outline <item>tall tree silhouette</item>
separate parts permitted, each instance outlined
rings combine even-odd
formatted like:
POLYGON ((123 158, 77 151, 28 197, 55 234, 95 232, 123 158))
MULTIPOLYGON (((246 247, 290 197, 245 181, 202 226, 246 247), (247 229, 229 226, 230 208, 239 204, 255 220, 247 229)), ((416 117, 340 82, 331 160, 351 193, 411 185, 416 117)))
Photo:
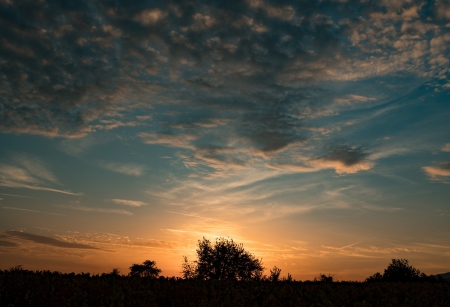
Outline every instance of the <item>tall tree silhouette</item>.
POLYGON ((208 239, 204 238, 198 241, 197 256, 197 261, 189 262, 185 256, 182 266, 182 273, 184 278, 196 278, 204 280, 249 280, 261 278, 264 269, 262 265, 262 260, 258 259, 252 254, 244 250, 243 245, 235 243, 232 239, 220 238, 216 239, 214 247, 208 239))

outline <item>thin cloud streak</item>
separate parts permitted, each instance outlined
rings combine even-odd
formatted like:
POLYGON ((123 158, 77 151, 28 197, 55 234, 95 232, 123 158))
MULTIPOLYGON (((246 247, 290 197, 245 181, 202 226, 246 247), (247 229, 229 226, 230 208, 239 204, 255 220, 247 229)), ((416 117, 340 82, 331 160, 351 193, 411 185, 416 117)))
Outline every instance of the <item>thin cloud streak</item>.
POLYGON ((15 210, 28 212, 39 213, 51 215, 60 216, 68 216, 66 215, 53 213, 49 212, 45 212, 33 210, 21 208, 11 207, 5 207, 4 205, 3 209, 15 210))
POLYGON ((0 164, 0 186, 15 188, 21 188, 44 191, 59 193, 69 195, 80 196, 84 193, 76 193, 69 190, 62 190, 44 186, 42 185, 54 184, 58 184, 56 177, 51 172, 45 168, 44 164, 37 158, 32 159, 24 155, 20 155, 11 160, 15 163, 11 165, 7 164, 0 164))
POLYGON ((24 232, 14 231, 6 231, 5 234, 10 238, 26 240, 31 242, 45 245, 62 248, 76 249, 101 250, 101 249, 94 247, 89 245, 69 242, 67 242, 44 236, 24 232))
POLYGON ((20 195, 10 194, 0 193, 0 195, 9 196, 16 197, 25 198, 36 199, 45 200, 45 199, 33 197, 26 196, 20 195))
POLYGON ((224 220, 213 218, 200 216, 196 215, 188 214, 177 212, 170 211, 164 210, 153 209, 156 210, 169 213, 181 215, 192 217, 198 218, 211 220, 222 221, 227 222, 224 220))
POLYGON ((147 203, 140 201, 129 200, 119 199, 112 199, 113 202, 117 204, 134 207, 139 207, 148 205, 147 203))
POLYGON ((145 174, 145 171, 148 170, 148 167, 144 165, 140 165, 131 163, 125 163, 109 162, 103 161, 99 163, 99 166, 103 168, 114 172, 121 173, 126 175, 139 177, 145 174))
POLYGON ((110 213, 126 215, 130 216, 134 214, 130 212, 125 210, 115 209, 94 208, 90 207, 78 206, 58 205, 57 207, 74 210, 80 211, 91 212, 106 213, 110 213))

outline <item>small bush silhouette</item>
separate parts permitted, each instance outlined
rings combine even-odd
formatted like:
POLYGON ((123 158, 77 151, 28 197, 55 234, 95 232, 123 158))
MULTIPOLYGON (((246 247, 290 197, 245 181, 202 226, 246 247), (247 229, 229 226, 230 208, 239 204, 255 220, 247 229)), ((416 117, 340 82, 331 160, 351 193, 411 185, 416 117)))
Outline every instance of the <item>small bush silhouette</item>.
POLYGON ((333 276, 331 275, 320 274, 319 276, 314 278, 314 282, 331 282, 329 283, 333 282, 333 276))
POLYGON ((132 276, 140 277, 157 278, 161 272, 161 270, 160 269, 156 267, 156 263, 153 261, 147 260, 140 264, 134 264, 130 267, 130 271, 129 275, 132 276))
POLYGON ((273 282, 275 282, 279 281, 279 277, 281 272, 281 269, 275 266, 270 270, 270 273, 269 280, 273 282))

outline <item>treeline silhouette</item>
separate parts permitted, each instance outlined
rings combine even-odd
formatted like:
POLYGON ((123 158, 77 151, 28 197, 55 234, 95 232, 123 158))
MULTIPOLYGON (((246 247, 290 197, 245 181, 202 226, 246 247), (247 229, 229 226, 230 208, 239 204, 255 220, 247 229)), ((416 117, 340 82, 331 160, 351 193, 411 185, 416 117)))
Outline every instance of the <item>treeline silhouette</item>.
POLYGON ((264 268, 262 261, 244 249, 242 244, 235 243, 232 239, 218 238, 214 244, 204 238, 198 241, 196 261, 189 261, 185 256, 181 266, 181 277, 164 277, 154 261, 147 260, 140 264, 131 264, 128 275, 122 274, 117 267, 106 273, 92 275, 88 273, 65 273, 46 271, 28 271, 20 265, 6 270, 0 270, 0 306, 163 306, 324 306, 450 306, 450 283, 432 276, 427 276, 411 266, 407 259, 393 259, 383 273, 376 273, 362 282, 335 281, 332 275, 321 274, 312 281, 297 281, 288 273, 287 277, 280 278, 281 269, 275 266, 270 271, 269 276, 263 275, 264 268))

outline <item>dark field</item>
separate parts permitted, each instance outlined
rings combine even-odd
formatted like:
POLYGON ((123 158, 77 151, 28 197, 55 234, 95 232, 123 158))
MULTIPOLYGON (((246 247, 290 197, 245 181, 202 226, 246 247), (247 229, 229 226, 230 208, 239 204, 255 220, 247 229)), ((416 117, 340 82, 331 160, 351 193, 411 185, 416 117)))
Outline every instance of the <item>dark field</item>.
POLYGON ((373 283, 341 282, 283 282, 253 281, 249 282, 184 280, 172 278, 134 278, 114 275, 92 276, 88 274, 65 274, 46 272, 19 271, 15 272, 0 271, 0 306, 93 306, 98 307, 105 306, 215 306, 380 306, 450 306, 450 283, 432 283, 428 282, 392 283, 385 282, 373 283))

